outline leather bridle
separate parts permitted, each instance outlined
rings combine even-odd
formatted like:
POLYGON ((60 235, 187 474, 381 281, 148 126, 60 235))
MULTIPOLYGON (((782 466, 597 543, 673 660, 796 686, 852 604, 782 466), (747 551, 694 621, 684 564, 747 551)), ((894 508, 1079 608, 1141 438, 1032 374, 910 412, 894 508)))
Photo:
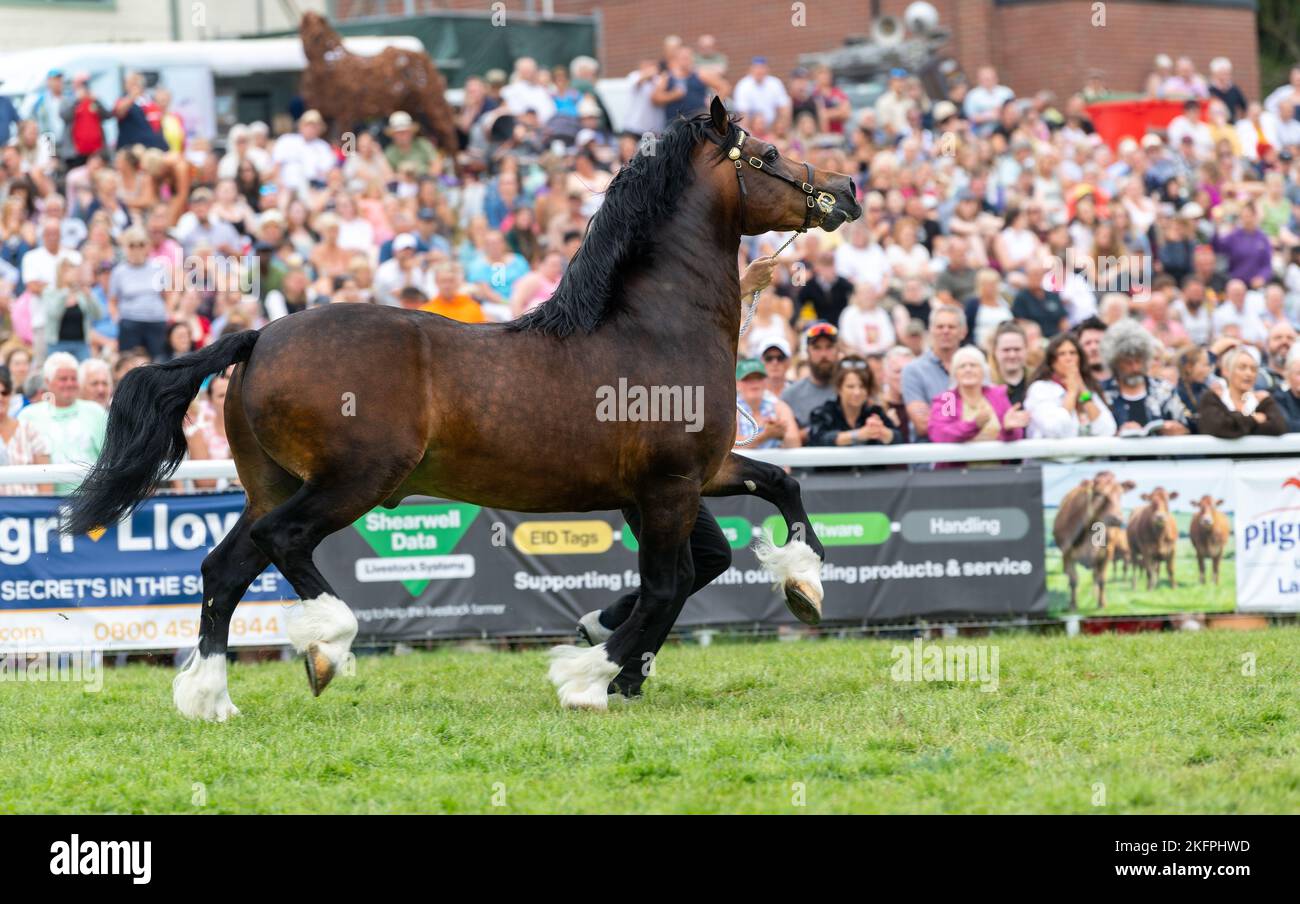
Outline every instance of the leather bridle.
POLYGON ((745 159, 741 149, 748 133, 736 127, 737 142, 727 150, 727 156, 734 164, 739 188, 741 215, 741 233, 745 233, 745 212, 747 205, 747 191, 744 179, 745 165, 790 184, 805 194, 806 203, 803 224, 796 232, 805 232, 810 228, 814 211, 820 211, 823 218, 835 209, 836 201, 831 193, 817 190, 814 185, 815 177, 814 167, 807 161, 803 162, 806 172, 806 181, 800 181, 767 165, 761 158, 752 155, 745 159))

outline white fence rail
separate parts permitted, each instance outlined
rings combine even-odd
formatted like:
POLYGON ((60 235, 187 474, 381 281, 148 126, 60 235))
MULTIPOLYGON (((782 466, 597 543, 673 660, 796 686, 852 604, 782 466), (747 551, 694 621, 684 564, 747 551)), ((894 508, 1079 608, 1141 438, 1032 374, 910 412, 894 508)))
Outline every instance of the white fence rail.
MULTIPOLYGON (((1030 459, 1034 460, 1133 457, 1204 457, 1274 455, 1300 455, 1300 433, 1274 437, 1248 437, 1231 441, 1205 436, 1126 438, 1031 439, 1012 442, 973 442, 961 444, 909 444, 894 446, 812 447, 788 450, 737 450, 741 454, 763 461, 794 467, 842 467, 949 462, 956 463, 1030 459)), ((88 468, 82 464, 0 466, 0 484, 74 483, 80 480, 88 468)), ((233 462, 228 460, 184 461, 174 479, 232 479, 236 476, 233 462)))

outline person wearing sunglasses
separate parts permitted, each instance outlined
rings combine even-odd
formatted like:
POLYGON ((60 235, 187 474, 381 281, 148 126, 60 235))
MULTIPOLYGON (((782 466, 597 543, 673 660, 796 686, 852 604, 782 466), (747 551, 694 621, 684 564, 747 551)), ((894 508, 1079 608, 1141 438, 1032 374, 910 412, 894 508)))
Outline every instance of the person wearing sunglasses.
POLYGON ((780 399, 790 407, 800 428, 802 444, 808 444, 810 419, 814 409, 837 398, 832 381, 840 356, 838 341, 838 329, 828 322, 818 321, 811 325, 804 335, 810 375, 786 387, 780 399))
POLYGON ((902 442, 903 436, 880 403, 879 387, 872 369, 866 360, 854 357, 844 359, 835 371, 832 385, 836 396, 811 412, 810 445, 823 446, 838 446, 892 444, 902 442))
POLYGON ((146 348, 152 358, 158 358, 165 351, 168 305, 160 288, 167 284, 169 275, 159 259, 149 257, 149 243, 147 233, 141 227, 133 227, 123 232, 122 241, 126 251, 126 259, 115 266, 110 277, 108 294, 110 315, 119 322, 118 342, 121 349, 146 348))
POLYGON ((761 352, 760 358, 764 366, 767 376, 767 390, 779 398, 789 384, 786 377, 789 366, 791 351, 791 345, 783 338, 777 337, 769 340, 761 352))

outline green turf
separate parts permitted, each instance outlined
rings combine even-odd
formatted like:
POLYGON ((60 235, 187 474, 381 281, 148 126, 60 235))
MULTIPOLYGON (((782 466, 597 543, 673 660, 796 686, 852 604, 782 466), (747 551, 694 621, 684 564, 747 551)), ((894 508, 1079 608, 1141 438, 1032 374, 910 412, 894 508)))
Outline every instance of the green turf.
POLYGON ((68 684, 0 684, 0 812, 972 812, 1300 812, 1300 628, 1278 628, 1248 633, 1210 631, 1072 638, 1017 633, 958 641, 998 645, 999 687, 989 694, 976 683, 901 683, 890 678, 892 640, 852 640, 674 645, 664 649, 644 700, 603 713, 561 711, 544 676, 544 654, 452 651, 360 658, 356 677, 341 677, 318 700, 310 697, 300 662, 231 666, 231 694, 244 713, 227 725, 186 722, 170 707, 170 669, 140 665, 109 671, 99 694, 68 684), (1254 654, 1255 677, 1243 676, 1242 655, 1254 654), (801 783, 806 806, 793 805, 801 783), (1106 803, 1093 806, 1102 784, 1106 803))

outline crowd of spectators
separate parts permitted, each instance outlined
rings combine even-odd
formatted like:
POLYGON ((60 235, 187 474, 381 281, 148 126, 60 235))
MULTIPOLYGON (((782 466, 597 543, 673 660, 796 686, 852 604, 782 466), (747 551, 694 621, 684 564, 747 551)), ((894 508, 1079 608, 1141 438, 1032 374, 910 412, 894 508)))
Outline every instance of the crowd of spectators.
MULTIPOLYGON (((192 134, 165 87, 128 73, 120 99, 106 106, 89 93, 87 73, 49 72, 44 88, 15 105, 0 100, 0 464, 86 461, 97 455, 112 389, 129 368, 182 355, 219 337, 326 303, 367 303, 422 310, 468 322, 506 321, 546 302, 559 283, 613 175, 675 117, 702 111, 720 94, 749 133, 818 168, 852 174, 865 215, 837 232, 799 235, 761 296, 737 372, 738 437, 760 447, 1202 433, 1225 436, 1300 430, 1300 237, 1300 66, 1262 101, 1245 97, 1222 58, 1202 77, 1190 60, 1158 57, 1146 89, 1151 96, 1185 100, 1183 116, 1111 148, 1094 129, 1087 106, 1107 93, 1099 75, 1063 103, 1047 92, 1020 97, 983 66, 970 84, 957 75, 945 97, 929 97, 916 75, 896 69, 875 105, 855 109, 825 67, 776 73, 761 56, 735 67, 716 40, 705 34, 692 44, 670 36, 630 74, 618 133, 595 90, 598 64, 586 56, 549 69, 528 58, 468 79, 456 117, 460 151, 440 150, 404 110, 365 131, 339 136, 315 110, 234 126, 213 141, 192 134)), ((187 429, 193 458, 229 457, 221 414, 226 380, 218 376, 197 397, 187 429)), ((774 252, 789 234, 745 237, 737 266, 774 252)), ((0 493, 33 493, 50 486, 0 486, 0 493)))

